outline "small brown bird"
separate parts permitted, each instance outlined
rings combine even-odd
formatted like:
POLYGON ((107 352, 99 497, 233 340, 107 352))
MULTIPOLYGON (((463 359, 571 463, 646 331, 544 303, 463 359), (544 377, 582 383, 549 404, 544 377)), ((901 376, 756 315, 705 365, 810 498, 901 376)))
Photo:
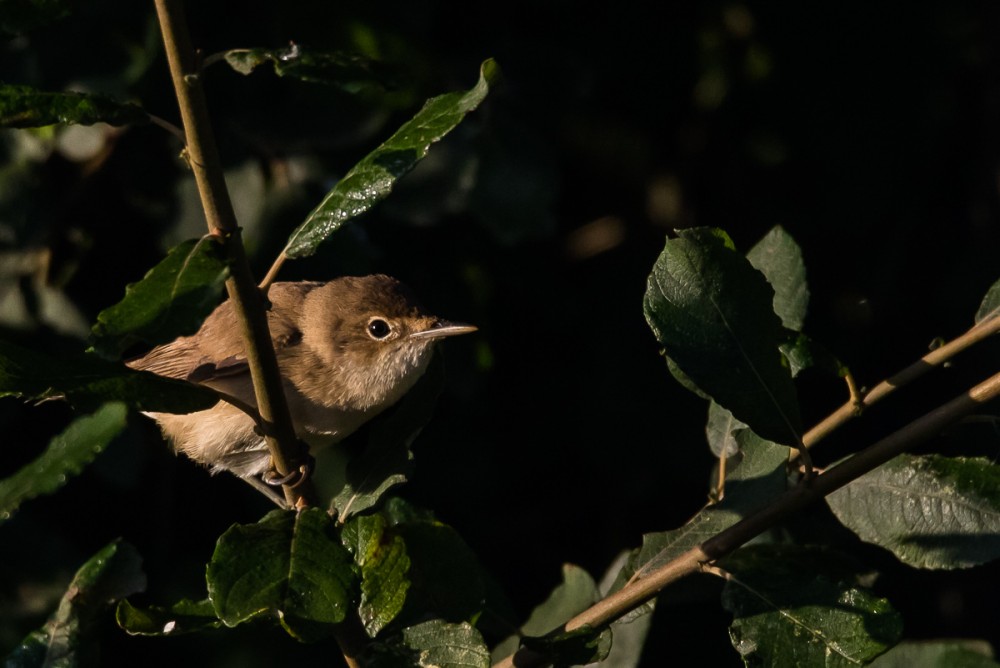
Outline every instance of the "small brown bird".
MULTIPOLYGON (((310 450, 339 441, 400 399, 426 371, 437 339, 475 331, 477 327, 445 321, 426 312, 406 286, 387 275, 344 277, 328 282, 289 282, 272 284, 268 296, 272 304, 267 317, 296 434, 310 446, 310 450)), ((242 339, 231 304, 225 301, 205 321, 197 333, 158 347, 128 364, 134 368, 205 385, 257 408, 242 339)), ((185 415, 151 413, 175 449, 216 472, 226 469, 263 490, 259 477, 272 469, 268 448, 253 419, 229 402, 221 401, 208 410, 185 415)))

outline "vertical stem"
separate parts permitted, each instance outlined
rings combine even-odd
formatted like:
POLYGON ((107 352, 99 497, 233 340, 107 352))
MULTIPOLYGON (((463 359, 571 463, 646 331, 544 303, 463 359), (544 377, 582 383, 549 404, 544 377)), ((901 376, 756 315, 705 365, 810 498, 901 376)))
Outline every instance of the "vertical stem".
MULTIPOLYGON (((251 274, 230 199, 209 119, 196 56, 191 44, 180 0, 154 0, 184 128, 188 161, 194 174, 210 232, 221 236, 230 262, 231 277, 225 285, 241 326, 260 416, 268 427, 265 436, 274 466, 279 474, 286 475, 299 467, 305 453, 300 451, 283 391, 281 378, 268 326, 264 302, 251 274)), ((284 487, 286 501, 294 507, 309 492, 284 487)))

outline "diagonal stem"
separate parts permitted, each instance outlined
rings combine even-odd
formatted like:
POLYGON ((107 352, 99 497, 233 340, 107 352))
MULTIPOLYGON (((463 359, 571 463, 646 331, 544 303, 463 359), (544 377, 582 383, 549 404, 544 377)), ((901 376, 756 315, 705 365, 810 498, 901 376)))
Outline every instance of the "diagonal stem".
MULTIPOLYGON (((298 445, 282 386, 281 378, 269 331, 263 298, 252 277, 229 195, 210 123, 196 56, 191 44, 180 0, 154 0, 185 132, 188 161, 194 174, 210 231, 222 238, 230 263, 231 277, 226 284, 244 339, 260 416, 269 426, 265 436, 274 466, 280 475, 286 475, 304 463, 305 453, 298 445)), ((290 506, 309 501, 310 490, 293 489, 286 486, 283 491, 290 506)))
MULTIPOLYGON (((606 625, 659 594, 667 585, 706 567, 805 507, 821 499, 899 454, 925 441, 948 425, 987 402, 1000 396, 1000 372, 949 402, 926 414, 839 464, 826 470, 806 484, 801 484, 785 493, 763 508, 653 571, 648 576, 634 580, 620 590, 608 596, 566 623, 562 630, 570 631, 585 627, 598 628, 606 625)), ((525 648, 495 663, 493 668, 526 668, 545 664, 545 657, 525 648)))
POLYGON ((900 387, 912 382, 931 370, 943 364, 957 354, 1000 331, 1000 316, 977 324, 960 336, 928 353, 919 360, 887 379, 882 381, 861 397, 860 401, 853 398, 836 410, 807 432, 803 437, 803 443, 806 448, 810 448, 834 431, 860 414, 864 410, 892 393, 900 387))

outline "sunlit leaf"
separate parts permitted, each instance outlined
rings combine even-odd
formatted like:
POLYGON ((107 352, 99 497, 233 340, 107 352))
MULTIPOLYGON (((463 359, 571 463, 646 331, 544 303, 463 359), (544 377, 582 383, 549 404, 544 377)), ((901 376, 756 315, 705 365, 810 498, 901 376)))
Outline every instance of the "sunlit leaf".
POLYGON ((937 569, 966 568, 982 564, 1000 557, 1000 467, 983 458, 951 458, 935 455, 920 456, 903 454, 860 477, 827 497, 828 503, 840 521, 866 541, 889 549, 903 562, 915 567, 937 569))
POLYGON ((383 144, 364 158, 343 177, 318 206, 292 234, 284 250, 287 257, 303 257, 313 254, 320 243, 337 230, 346 221, 363 213, 389 194, 397 181, 412 169, 414 165, 426 156, 432 144, 440 140, 462 121, 464 117, 482 102, 499 75, 499 68, 493 60, 487 60, 482 64, 478 83, 469 91, 451 93, 430 99, 418 113, 383 144))
POLYGON ((399 614, 403 607, 410 584, 408 577, 410 562, 402 536, 387 530, 386 521, 383 516, 376 514, 355 517, 344 526, 341 537, 361 572, 361 598, 358 609, 362 623, 370 637, 374 637, 399 614))
POLYGON ((329 625, 339 623, 347 614, 357 582, 351 555, 340 542, 332 519, 323 510, 311 508, 301 512, 272 511, 256 524, 233 526, 220 537, 206 574, 208 593, 216 614, 228 626, 235 626, 258 616, 267 615, 278 617, 288 632, 301 640, 315 640, 331 632, 329 625))
POLYGON ((400 668, 404 667, 435 668, 488 668, 490 664, 490 654, 480 633, 469 623, 452 624, 436 618, 404 629, 398 637, 388 642, 376 644, 369 648, 370 656, 364 664, 370 668, 400 668))

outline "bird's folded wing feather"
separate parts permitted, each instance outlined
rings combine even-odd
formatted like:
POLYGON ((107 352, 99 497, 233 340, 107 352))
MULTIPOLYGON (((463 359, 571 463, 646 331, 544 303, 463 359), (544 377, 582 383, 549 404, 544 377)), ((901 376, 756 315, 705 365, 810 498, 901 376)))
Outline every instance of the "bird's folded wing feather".
MULTIPOLYGON (((173 342, 156 347, 144 356, 127 362, 130 367, 166 376, 208 385, 219 379, 230 379, 250 371, 237 319, 230 302, 224 302, 208 317, 196 335, 179 338, 173 342)), ((275 306, 268 312, 269 329, 277 352, 299 343, 301 335, 291 318, 276 316, 275 313, 296 314, 297 308, 290 304, 287 308, 278 308, 281 303, 299 304, 306 293, 322 283, 276 283, 271 288, 269 296, 275 306)))

